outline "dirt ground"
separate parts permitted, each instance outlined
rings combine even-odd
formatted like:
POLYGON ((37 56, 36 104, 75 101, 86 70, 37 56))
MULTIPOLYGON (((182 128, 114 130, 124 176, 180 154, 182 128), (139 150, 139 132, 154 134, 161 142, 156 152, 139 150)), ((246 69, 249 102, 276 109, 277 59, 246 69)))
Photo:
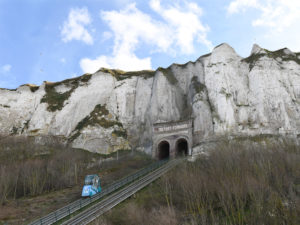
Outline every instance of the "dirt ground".
MULTIPOLYGON (((6 225, 11 224, 15 225, 20 224, 27 224, 35 219, 47 214, 59 208, 80 198, 82 185, 84 178, 85 177, 81 177, 82 182, 72 187, 57 191, 54 191, 43 195, 32 197, 28 197, 10 201, 1 206, 0 207, 0 225, 6 225)), ((101 179, 101 186, 104 187, 111 183, 144 167, 150 164, 152 161, 150 158, 140 154, 129 154, 118 160, 114 159, 105 163, 101 171, 93 171, 93 169, 87 171, 88 174, 98 174, 101 179)))

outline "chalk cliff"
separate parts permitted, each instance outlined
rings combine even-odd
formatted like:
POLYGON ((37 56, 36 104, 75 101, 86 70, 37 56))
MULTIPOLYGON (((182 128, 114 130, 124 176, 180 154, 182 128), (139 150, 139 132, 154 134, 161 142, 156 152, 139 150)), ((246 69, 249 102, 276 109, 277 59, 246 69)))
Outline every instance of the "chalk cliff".
POLYGON ((160 122, 177 121, 193 118, 193 144, 196 145, 206 140, 220 136, 261 135, 259 134, 292 135, 297 137, 300 133, 300 53, 294 53, 287 49, 282 49, 272 52, 254 45, 250 56, 246 58, 240 57, 228 44, 222 44, 214 48, 212 53, 202 56, 194 62, 189 62, 183 65, 173 64, 167 68, 159 68, 155 71, 124 72, 119 70, 101 69, 93 74, 86 74, 79 77, 54 83, 44 82, 41 86, 23 85, 15 90, 0 89, 0 134, 37 136, 47 135, 61 137, 64 141, 70 143, 73 147, 86 149, 95 152, 108 153, 121 149, 138 148, 150 153, 152 145, 152 124, 160 122))

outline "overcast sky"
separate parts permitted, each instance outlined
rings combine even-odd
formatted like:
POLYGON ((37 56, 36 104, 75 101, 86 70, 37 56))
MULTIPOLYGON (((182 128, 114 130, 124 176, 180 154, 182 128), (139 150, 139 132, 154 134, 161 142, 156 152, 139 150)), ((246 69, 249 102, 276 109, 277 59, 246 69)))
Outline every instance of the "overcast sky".
POLYGON ((272 50, 287 47, 294 51, 300 51, 300 0, 197 0, 193 1, 183 0, 109 0, 0 0, 0 87, 7 88, 15 88, 21 84, 32 83, 39 85, 44 81, 57 81, 97 71, 101 67, 106 67, 127 70, 155 69, 160 66, 166 67, 173 63, 185 63, 211 51, 213 47, 221 43, 225 42, 232 46, 240 56, 247 57, 250 53, 253 44, 257 43, 262 47, 272 50))

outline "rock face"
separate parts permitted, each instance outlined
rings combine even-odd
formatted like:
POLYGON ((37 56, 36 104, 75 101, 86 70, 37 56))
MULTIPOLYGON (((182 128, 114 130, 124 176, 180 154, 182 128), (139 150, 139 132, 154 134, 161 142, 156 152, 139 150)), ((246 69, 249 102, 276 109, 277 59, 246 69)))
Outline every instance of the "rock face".
POLYGON ((167 68, 159 68, 155 71, 124 72, 117 70, 101 69, 93 74, 86 74, 80 77, 54 83, 45 82, 40 86, 24 85, 15 90, 0 89, 0 134, 39 136, 47 135, 60 137, 74 147, 102 153, 109 153, 121 149, 137 148, 150 153, 152 146, 152 125, 158 123, 193 119, 193 145, 222 136, 232 136, 269 134, 292 135, 297 136, 300 132, 300 53, 294 53, 287 49, 283 49, 272 52, 254 45, 250 56, 242 59, 228 44, 221 44, 214 49, 211 54, 202 56, 195 62, 189 62, 183 65, 173 64, 167 68))

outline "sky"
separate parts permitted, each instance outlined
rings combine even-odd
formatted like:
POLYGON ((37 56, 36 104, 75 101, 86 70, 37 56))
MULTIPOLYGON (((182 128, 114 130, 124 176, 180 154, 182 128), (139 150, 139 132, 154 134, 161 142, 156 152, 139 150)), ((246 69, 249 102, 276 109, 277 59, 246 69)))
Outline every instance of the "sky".
POLYGON ((58 81, 94 72, 103 67, 129 71, 136 70, 151 69, 155 70, 159 67, 167 67, 173 63, 184 63, 195 60, 202 55, 209 53, 216 46, 222 43, 227 43, 234 48, 241 57, 249 57, 253 43, 258 43, 261 47, 271 50, 275 50, 286 47, 296 52, 300 52, 300 0, 169 0, 39 0, 0 0, 0 87, 12 89, 27 83, 41 85, 43 81, 58 81))

